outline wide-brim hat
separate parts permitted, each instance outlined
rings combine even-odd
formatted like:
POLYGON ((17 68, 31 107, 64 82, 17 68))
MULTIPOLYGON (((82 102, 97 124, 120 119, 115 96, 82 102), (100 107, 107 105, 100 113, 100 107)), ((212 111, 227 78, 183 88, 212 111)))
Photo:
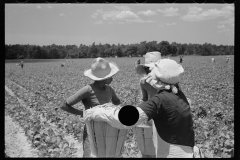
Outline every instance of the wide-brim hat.
POLYGON ((156 78, 165 83, 170 84, 176 84, 180 81, 181 75, 184 71, 183 67, 175 61, 171 59, 160 59, 159 61, 155 63, 155 65, 152 70, 152 72, 155 76, 156 78))
POLYGON ((153 67, 156 62, 161 59, 161 53, 157 51, 152 51, 154 52, 148 52, 144 55, 145 61, 145 63, 144 64, 140 64, 138 65, 149 67, 153 67))
POLYGON ((91 69, 84 71, 84 75, 95 81, 99 81, 107 79, 111 77, 119 71, 119 69, 116 63, 108 61, 104 59, 99 57, 99 58, 94 59, 91 65, 91 69))

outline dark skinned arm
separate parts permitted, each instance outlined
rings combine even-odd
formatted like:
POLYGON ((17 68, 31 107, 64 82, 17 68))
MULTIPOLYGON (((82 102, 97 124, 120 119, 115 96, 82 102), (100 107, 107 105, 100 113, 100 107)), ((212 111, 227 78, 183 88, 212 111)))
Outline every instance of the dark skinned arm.
POLYGON ((61 106, 60 109, 61 109, 69 113, 82 116, 83 118, 83 111, 79 110, 74 108, 68 104, 66 103, 68 102, 64 102, 61 106))

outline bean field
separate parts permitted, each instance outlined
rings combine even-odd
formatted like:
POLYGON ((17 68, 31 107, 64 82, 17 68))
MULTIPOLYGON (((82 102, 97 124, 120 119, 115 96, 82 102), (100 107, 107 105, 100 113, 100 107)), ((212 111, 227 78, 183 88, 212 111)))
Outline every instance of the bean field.
MULTIPOLYGON (((83 121, 81 117, 69 114, 59 109, 59 107, 64 100, 92 81, 83 75, 84 70, 89 69, 93 59, 72 59, 67 62, 65 60, 47 61, 24 61, 24 65, 23 69, 14 62, 5 62, 5 115, 9 115, 17 123, 22 127, 31 143, 31 147, 36 149, 39 157, 79 157, 79 149, 82 142, 83 121), (13 91, 11 95, 6 89, 13 91)), ((221 157, 225 158, 234 156, 234 56, 230 56, 231 60, 226 64, 226 56, 186 56, 183 61, 182 65, 185 71, 181 79, 180 85, 187 98, 191 99, 191 108, 194 120, 195 144, 202 149, 204 156, 209 158, 221 157), (215 62, 210 61, 212 57, 215 57, 215 62)), ((141 95, 139 83, 141 76, 136 74, 134 68, 134 62, 141 58, 142 64, 144 61, 143 57, 137 58, 105 58, 108 60, 115 62, 121 70, 114 76, 111 84, 121 101, 121 105, 132 105, 136 106, 140 103, 141 95)), ((122 152, 122 157, 142 157, 139 150, 132 130, 129 130, 127 139, 122 152)), ((81 102, 72 107, 82 110, 85 110, 81 102)), ((179 57, 171 57, 170 58, 179 62, 179 57)))

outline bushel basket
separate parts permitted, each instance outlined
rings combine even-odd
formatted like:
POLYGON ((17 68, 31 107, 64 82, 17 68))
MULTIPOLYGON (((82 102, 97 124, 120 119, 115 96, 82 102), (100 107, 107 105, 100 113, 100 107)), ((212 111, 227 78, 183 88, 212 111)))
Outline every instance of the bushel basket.
POLYGON ((153 133, 152 126, 148 125, 143 125, 141 124, 137 126, 133 128, 133 129, 136 139, 139 150, 141 151, 142 157, 151 158, 155 158, 155 148, 153 142, 153 133))
POLYGON ((94 157, 120 157, 121 155, 121 151, 124 145, 124 143, 127 137, 127 129, 120 129, 112 127, 112 126, 105 122, 93 121, 93 120, 87 122, 87 130, 90 144, 91 152, 91 156, 94 157))

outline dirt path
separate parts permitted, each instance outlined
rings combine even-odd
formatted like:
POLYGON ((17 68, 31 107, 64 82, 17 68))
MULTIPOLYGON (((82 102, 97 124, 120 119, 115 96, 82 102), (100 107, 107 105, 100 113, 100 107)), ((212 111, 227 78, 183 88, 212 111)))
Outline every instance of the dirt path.
MULTIPOLYGON (((5 154, 10 157, 39 157, 37 154, 37 150, 31 147, 31 142, 29 141, 28 140, 25 134, 23 129, 16 123, 15 123, 11 117, 5 114, 5 154)), ((75 139, 74 139, 72 135, 71 135, 64 136, 69 143, 70 144, 74 144, 75 148, 77 148, 77 153, 74 154, 74 157, 82 157, 83 155, 82 143, 80 143, 75 139)), ((11 96, 15 96, 11 89, 9 88, 5 85, 5 89, 11 96)), ((55 125, 48 123, 52 128, 53 129, 57 129, 55 125)), ((24 105, 24 103, 21 99, 17 98, 20 104, 24 105)), ((40 119, 46 121, 46 119, 41 116, 40 115, 40 119)), ((34 112, 33 110, 29 109, 30 112, 34 112)))
MULTIPOLYGON (((27 139, 27 138, 25 135, 24 131, 19 125, 14 122, 13 121, 11 117, 7 115, 5 115, 5 154, 10 157, 38 157, 37 152, 37 151, 32 148, 31 149, 31 144, 27 139)), ((5 89, 10 95, 14 96, 13 92, 7 87, 5 85, 5 89)))
POLYGON ((30 144, 31 144, 27 139, 23 130, 18 124, 14 123, 11 117, 7 115, 5 115, 5 152, 7 156, 12 157, 38 157, 37 153, 36 155, 36 150, 32 149, 30 144))

